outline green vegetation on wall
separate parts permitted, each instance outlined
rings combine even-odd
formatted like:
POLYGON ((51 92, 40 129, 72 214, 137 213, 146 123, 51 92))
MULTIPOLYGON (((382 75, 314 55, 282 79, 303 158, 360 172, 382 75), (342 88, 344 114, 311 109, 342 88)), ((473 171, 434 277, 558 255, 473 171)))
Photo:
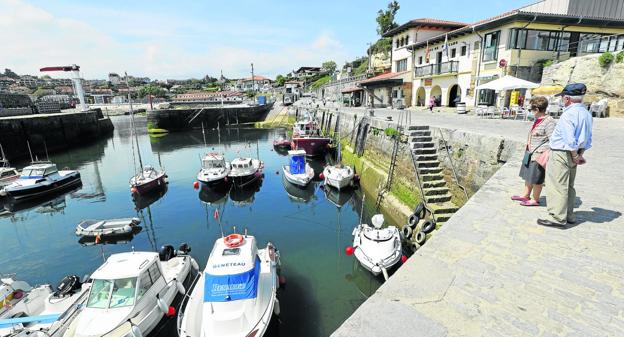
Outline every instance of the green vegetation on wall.
POLYGON ((324 85, 328 83, 332 80, 332 77, 330 75, 326 75, 316 80, 313 84, 312 82, 311 89, 314 90, 315 90, 324 85))
POLYGON ((612 64, 615 58, 614 54, 610 52, 605 52, 600 56, 598 60, 600 64, 601 67, 605 68, 612 64))
POLYGON ((624 51, 620 51, 616 56, 616 63, 620 63, 624 62, 624 51))

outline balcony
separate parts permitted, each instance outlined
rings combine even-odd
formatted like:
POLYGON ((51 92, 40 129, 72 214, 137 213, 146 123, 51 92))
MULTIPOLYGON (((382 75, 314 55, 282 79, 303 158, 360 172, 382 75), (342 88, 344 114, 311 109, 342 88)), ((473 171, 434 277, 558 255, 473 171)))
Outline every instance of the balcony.
POLYGON ((423 77, 437 75, 454 73, 458 72, 459 61, 449 61, 440 63, 427 65, 415 68, 415 77, 423 77))

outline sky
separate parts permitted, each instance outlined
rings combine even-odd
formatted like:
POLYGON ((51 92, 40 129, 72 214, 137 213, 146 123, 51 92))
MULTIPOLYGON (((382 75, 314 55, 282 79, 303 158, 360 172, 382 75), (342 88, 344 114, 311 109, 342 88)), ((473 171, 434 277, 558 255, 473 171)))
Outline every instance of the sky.
MULTIPOLYGON (((83 79, 105 79, 110 71, 161 80, 168 79, 201 78, 208 74, 217 78, 222 70, 227 78, 249 77, 252 63, 256 74, 273 78, 277 75, 287 73, 301 66, 320 66, 323 61, 333 60, 340 65, 366 54, 367 44, 377 39, 375 18, 378 10, 386 7, 389 0, 289 0, 172 1, 120 0, 93 1, 49 0, 0 0, 0 69, 9 68, 20 74, 42 75, 37 69, 46 66, 79 64, 83 79)), ((471 23, 534 2, 530 0, 482 0, 476 1, 454 0, 439 0, 432 2, 421 0, 399 0, 400 8, 395 20, 399 24, 415 18, 429 17, 471 23)), ((52 73, 52 77, 68 77, 52 73)))

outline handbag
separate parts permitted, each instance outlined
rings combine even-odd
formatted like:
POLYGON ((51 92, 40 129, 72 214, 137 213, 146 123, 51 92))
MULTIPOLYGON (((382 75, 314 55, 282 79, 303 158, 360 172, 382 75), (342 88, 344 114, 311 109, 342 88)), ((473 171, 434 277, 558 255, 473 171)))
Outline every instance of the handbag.
POLYGON ((544 151, 536 158, 536 162, 543 168, 545 169, 550 157, 550 154, 551 150, 549 149, 545 151, 544 151))

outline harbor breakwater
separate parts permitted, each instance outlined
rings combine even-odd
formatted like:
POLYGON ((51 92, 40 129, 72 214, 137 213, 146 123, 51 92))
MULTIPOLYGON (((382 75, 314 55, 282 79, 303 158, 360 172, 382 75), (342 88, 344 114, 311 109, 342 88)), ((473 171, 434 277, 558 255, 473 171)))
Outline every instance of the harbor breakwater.
POLYGON ((38 115, 16 116, 0 118, 0 143, 3 147, 5 154, 9 160, 29 158, 28 143, 33 153, 41 159, 45 158, 45 151, 53 152, 83 145, 95 141, 112 134, 114 127, 109 118, 103 117, 102 112, 96 109, 85 112, 72 112, 38 115))
POLYGON ((159 109, 148 111, 147 116, 148 129, 163 129, 169 131, 177 131, 195 128, 199 128, 203 125, 207 128, 215 128, 217 125, 222 126, 256 122, 264 120, 273 106, 273 102, 261 105, 250 105, 220 106, 216 107, 212 106, 189 109, 159 109))

